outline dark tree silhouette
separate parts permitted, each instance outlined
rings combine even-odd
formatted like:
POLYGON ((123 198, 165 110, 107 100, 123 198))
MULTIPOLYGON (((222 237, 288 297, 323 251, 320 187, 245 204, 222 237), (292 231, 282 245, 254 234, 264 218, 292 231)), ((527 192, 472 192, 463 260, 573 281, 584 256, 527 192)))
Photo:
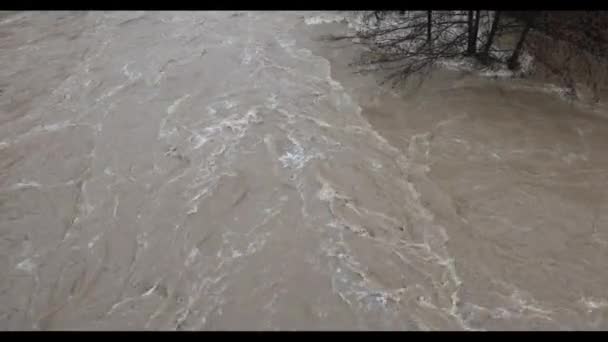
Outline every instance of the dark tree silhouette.
POLYGON ((532 26, 534 14, 529 14, 524 16, 524 27, 520 35, 512 54, 507 63, 508 68, 512 70, 516 69, 519 65, 519 58, 524 45, 525 40, 532 26))
POLYGON ((475 37, 474 26, 474 11, 470 10, 468 11, 467 20, 468 32, 467 51, 467 55, 471 56, 475 54, 476 36, 475 37))
POLYGON ((491 47, 492 47, 499 25, 501 12, 500 11, 496 11, 492 22, 491 28, 486 41, 482 52, 481 57, 486 61, 489 56, 491 47))
POLYGON ((472 43, 472 54, 476 54, 477 52, 477 42, 479 29, 480 15, 480 11, 478 10, 476 11, 475 12, 475 19, 472 30, 472 36, 470 39, 472 43))
POLYGON ((427 11, 427 42, 429 45, 430 46, 432 42, 432 11, 427 11))
POLYGON ((588 87, 591 102, 599 101, 600 95, 608 86, 608 35, 608 11, 543 11, 535 15, 529 35, 527 48, 534 57, 535 63, 544 72, 550 72, 545 77, 554 76, 556 81, 567 90, 565 94, 574 99, 579 98, 581 87, 588 87))
MULTIPOLYGON (((355 34, 327 37, 331 39, 354 39, 355 43, 365 45, 366 49, 353 64, 358 65, 360 73, 380 69, 386 71, 386 81, 391 81, 395 85, 415 74, 424 75, 439 62, 451 59, 467 58, 480 61, 479 66, 488 67, 503 63, 511 70, 519 69, 524 51, 541 64, 546 64, 549 71, 558 75, 562 83, 572 85, 576 83, 570 72, 576 68, 562 65, 544 57, 538 46, 545 46, 545 55, 549 55, 560 46, 572 46, 568 53, 554 52, 563 59, 559 63, 570 63, 583 54, 603 61, 608 63, 608 12, 587 12, 575 15, 570 12, 558 12, 528 11, 524 12, 508 11, 399 11, 393 12, 373 11, 364 16, 363 25, 355 34), (509 39, 498 39, 514 37, 513 45, 506 44, 509 39)), ((584 69, 588 79, 597 79, 598 70, 608 78, 608 71, 602 72, 589 61, 584 69)), ((599 81, 590 81, 594 88, 600 89, 599 81)))

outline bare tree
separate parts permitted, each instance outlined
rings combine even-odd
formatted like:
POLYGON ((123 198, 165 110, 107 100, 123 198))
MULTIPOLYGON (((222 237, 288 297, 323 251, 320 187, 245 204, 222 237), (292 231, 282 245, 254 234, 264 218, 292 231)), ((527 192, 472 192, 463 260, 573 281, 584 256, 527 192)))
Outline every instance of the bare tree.
POLYGON ((472 45, 472 54, 476 54, 477 52, 477 42, 479 29, 480 15, 480 11, 478 10, 476 11, 475 12, 475 19, 472 31, 472 39, 471 37, 472 45))
POLYGON ((532 26, 533 15, 528 14, 524 18, 524 27, 520 35, 516 45, 511 56, 508 60, 507 64, 508 68, 512 70, 516 69, 519 65, 519 58, 524 45, 525 40, 532 26))
MULTIPOLYGON (((504 63, 511 69, 517 69, 525 47, 533 53, 533 47, 528 44, 531 31, 534 38, 542 31, 553 40, 564 40, 591 53, 608 59, 608 35, 591 32, 585 32, 584 27, 605 27, 604 32, 608 32, 608 20, 599 20, 608 18, 606 14, 590 14, 583 18, 574 18, 566 26, 559 15, 548 16, 545 12, 522 12, 504 11, 484 12, 478 10, 458 11, 428 11, 403 11, 387 12, 381 11, 369 12, 364 16, 363 25, 354 34, 328 37, 332 39, 349 39, 357 44, 365 45, 366 49, 353 64, 359 66, 359 72, 366 72, 379 69, 386 71, 385 81, 392 81, 394 86, 415 74, 424 76, 435 65, 443 60, 466 57, 478 59, 486 65, 504 63), (512 48, 496 42, 498 37, 512 34, 516 36, 516 43, 512 48), (566 28, 556 30, 560 25, 566 28), (481 45, 478 52, 478 40, 481 45)), ((561 78, 565 83, 573 84, 573 78, 562 74, 561 78)), ((551 70, 559 71, 560 67, 551 67, 551 70)), ((587 74, 597 77, 590 70, 587 74)), ((560 70, 576 70, 570 67, 560 70)), ((552 50, 552 45, 548 42, 547 46, 552 50)))
POLYGON ((424 76, 438 61, 466 56, 465 48, 469 38, 476 38, 476 34, 472 30, 480 22, 473 17, 472 26, 467 26, 468 22, 459 11, 399 11, 394 13, 373 13, 364 17, 365 25, 352 36, 337 36, 325 37, 332 40, 349 39, 355 38, 356 44, 364 44, 367 48, 354 63, 363 72, 379 69, 386 71, 388 75, 385 81, 391 81, 394 86, 415 74, 424 76))
POLYGON ((545 78, 550 77, 566 90, 566 97, 575 99, 589 91, 589 99, 592 103, 596 103, 600 100, 600 96, 608 87, 608 74, 606 66, 608 62, 608 11, 544 11, 537 14, 534 19, 531 30, 532 34, 528 33, 526 47, 533 56, 538 74, 545 78), (585 85, 589 89, 584 89, 585 85))
POLYGON ((490 49, 492 46, 499 26, 501 13, 500 11, 495 11, 494 16, 490 30, 481 55, 482 58, 486 60, 489 57, 490 49))
POLYGON ((471 56, 475 54, 476 36, 475 38, 474 27, 474 11, 470 10, 468 11, 467 20, 468 33, 467 50, 467 54, 471 56))
MULTIPOLYGON (((467 32, 458 27, 467 23, 455 16, 453 12, 437 12, 427 11, 423 12, 405 11, 403 17, 386 20, 378 25, 367 26, 367 28, 357 32, 356 37, 370 49, 363 53, 355 63, 367 70, 366 66, 373 66, 389 72, 386 81, 392 81, 394 85, 406 79, 413 74, 425 74, 439 60, 457 57, 463 54, 462 46, 466 45, 467 32)), ((386 18, 379 17, 381 22, 386 18)))
POLYGON ((432 11, 428 10, 430 11, 427 11, 427 41, 430 48, 430 45, 432 41, 432 11))

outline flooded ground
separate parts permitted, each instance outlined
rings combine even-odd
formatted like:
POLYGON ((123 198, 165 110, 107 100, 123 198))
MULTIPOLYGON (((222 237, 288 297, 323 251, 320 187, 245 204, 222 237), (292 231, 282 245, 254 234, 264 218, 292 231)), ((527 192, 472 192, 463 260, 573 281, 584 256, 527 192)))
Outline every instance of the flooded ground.
POLYGON ((324 24, 320 13, 274 12, 121 12, 65 13, 23 13, 2 17, 0 26, 0 327, 4 330, 107 330, 382 329, 415 330, 606 329, 608 325, 608 203, 605 186, 608 176, 608 122, 600 113, 583 111, 531 83, 442 72, 405 96, 377 85, 373 76, 355 76, 347 65, 357 50, 319 41, 318 35, 346 27, 344 23, 324 24))

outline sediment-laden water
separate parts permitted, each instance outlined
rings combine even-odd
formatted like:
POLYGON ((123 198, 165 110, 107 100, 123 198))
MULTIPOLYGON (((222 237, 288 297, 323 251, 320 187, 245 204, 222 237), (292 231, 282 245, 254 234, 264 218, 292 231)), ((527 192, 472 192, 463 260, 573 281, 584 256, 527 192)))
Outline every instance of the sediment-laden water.
POLYGON ((375 77, 354 75, 347 65, 356 50, 317 40, 322 33, 346 28, 344 23, 323 24, 339 15, 301 12, 142 12, 42 13, 26 12, 0 18, 0 325, 2 329, 206 330, 231 329, 396 329, 400 330, 475 329, 605 329, 608 325, 608 204, 606 185, 608 181, 608 122, 598 113, 580 109, 528 82, 440 72, 421 87, 404 95, 377 85, 375 77))

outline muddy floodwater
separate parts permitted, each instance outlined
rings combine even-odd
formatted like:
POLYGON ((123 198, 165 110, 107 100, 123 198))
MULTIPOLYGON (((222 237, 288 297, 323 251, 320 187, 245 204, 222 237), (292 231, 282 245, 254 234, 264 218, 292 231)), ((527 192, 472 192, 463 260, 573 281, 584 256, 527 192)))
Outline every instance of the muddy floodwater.
POLYGON ((543 86, 529 81, 440 72, 419 87, 403 94, 378 84, 373 75, 356 75, 348 65, 357 51, 317 39, 322 34, 346 29, 347 24, 322 13, 302 12, 24 12, 0 17, 0 330, 256 330, 275 329, 507 330, 520 329, 595 330, 608 328, 608 123, 605 113, 566 102, 543 86))

